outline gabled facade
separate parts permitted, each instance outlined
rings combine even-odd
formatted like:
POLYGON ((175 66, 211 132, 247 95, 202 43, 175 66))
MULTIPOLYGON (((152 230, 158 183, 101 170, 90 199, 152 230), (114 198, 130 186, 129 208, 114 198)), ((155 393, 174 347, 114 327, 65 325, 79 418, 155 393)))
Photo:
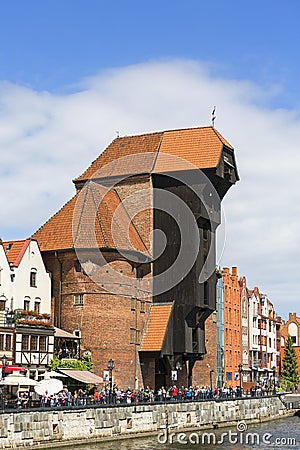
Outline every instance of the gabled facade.
POLYGON ((25 240, 2 242, 0 246, 1 275, 0 316, 1 320, 0 337, 0 356, 6 355, 10 364, 16 364, 28 368, 35 377, 39 372, 43 372, 53 356, 54 334, 54 329, 51 322, 51 291, 50 278, 45 268, 37 242, 30 239, 25 240))
POLYGON ((222 276, 224 288, 224 349, 225 371, 224 381, 226 385, 234 387, 239 385, 239 375, 238 366, 242 363, 241 344, 241 305, 240 288, 237 270, 237 268, 233 267, 231 273, 228 267, 222 270, 222 276))
POLYGON ((216 229, 220 222, 220 203, 227 191, 238 179, 233 147, 212 127, 168 131, 115 139, 108 147, 75 182, 77 193, 65 206, 34 234, 40 245, 46 267, 52 273, 53 285, 52 304, 56 325, 72 333, 81 332, 83 351, 91 351, 96 370, 101 374, 111 358, 115 360, 114 376, 117 383, 133 387, 140 383, 154 387, 170 383, 172 373, 178 368, 179 383, 191 385, 194 365, 206 355, 205 334, 205 321, 216 308, 216 284, 214 239, 216 229), (184 254, 176 274, 172 268, 185 238, 184 254), (162 338, 160 315, 156 311, 164 311, 163 334, 162 338), (186 272, 184 263, 193 255, 194 259, 186 272), (153 230, 161 230, 161 234, 155 233, 152 242, 150 237, 153 230), (156 341, 151 338, 156 335, 161 337, 156 341), (165 237, 165 246, 161 239, 162 233, 165 237), (192 223, 191 228, 188 219, 189 215, 192 223))
MULTIPOLYGON (((280 348, 281 355, 281 362, 284 356, 284 350, 288 336, 289 334, 290 336, 296 353, 298 365, 298 372, 300 375, 300 317, 297 317, 296 312, 290 313, 287 321, 282 321, 282 324, 280 332, 281 336, 281 350, 280 348)), ((282 365, 281 368, 282 371, 282 365)))
POLYGON ((242 374, 243 378, 243 382, 251 382, 250 354, 249 347, 249 296, 245 277, 241 277, 239 281, 240 288, 241 312, 241 363, 243 368, 243 372, 242 374))
POLYGON ((12 241, 3 242, 3 247, 10 267, 11 289, 11 297, 10 301, 7 305, 8 309, 33 310, 39 313, 51 314, 51 282, 49 274, 46 271, 38 245, 35 240, 27 239, 28 240, 12 241))
POLYGON ((274 370, 278 372, 280 354, 278 350, 278 329, 280 325, 280 318, 277 317, 274 306, 266 295, 260 293, 258 288, 256 286, 253 291, 250 291, 249 307, 249 325, 250 349, 252 376, 252 380, 254 381, 271 378, 274 370))

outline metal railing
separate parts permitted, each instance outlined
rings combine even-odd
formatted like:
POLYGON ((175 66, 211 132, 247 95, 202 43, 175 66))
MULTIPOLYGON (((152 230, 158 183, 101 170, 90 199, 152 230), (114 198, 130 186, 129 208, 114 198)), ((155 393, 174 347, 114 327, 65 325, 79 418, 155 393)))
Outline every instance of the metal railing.
POLYGON ((107 400, 94 401, 92 396, 88 396, 85 398, 74 401, 72 403, 68 402, 61 403, 59 402, 45 405, 39 400, 30 400, 25 404, 19 404, 17 400, 5 400, 3 403, 0 396, 1 413, 12 412, 14 413, 30 411, 63 410, 73 410, 91 408, 106 408, 133 407, 145 405, 151 405, 185 403, 200 403, 212 401, 219 402, 223 402, 235 400, 241 401, 245 399, 267 397, 279 397, 284 394, 283 392, 275 394, 271 392, 262 392, 255 395, 254 396, 247 392, 240 395, 220 395, 216 396, 212 395, 208 396, 198 396, 190 399, 178 397, 179 398, 155 398, 148 400, 141 400, 135 399, 128 402, 128 398, 121 399, 113 398, 110 404, 107 400))

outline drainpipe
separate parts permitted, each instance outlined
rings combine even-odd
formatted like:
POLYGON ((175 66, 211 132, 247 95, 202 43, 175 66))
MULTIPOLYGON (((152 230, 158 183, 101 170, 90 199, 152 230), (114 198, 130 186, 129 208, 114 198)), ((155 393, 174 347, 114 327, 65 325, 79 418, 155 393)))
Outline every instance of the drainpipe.
POLYGON ((55 252, 55 256, 59 265, 59 275, 60 273, 59 280, 59 287, 58 306, 58 310, 57 327, 60 328, 61 326, 61 314, 62 296, 62 261, 58 258, 58 254, 56 250, 55 252))

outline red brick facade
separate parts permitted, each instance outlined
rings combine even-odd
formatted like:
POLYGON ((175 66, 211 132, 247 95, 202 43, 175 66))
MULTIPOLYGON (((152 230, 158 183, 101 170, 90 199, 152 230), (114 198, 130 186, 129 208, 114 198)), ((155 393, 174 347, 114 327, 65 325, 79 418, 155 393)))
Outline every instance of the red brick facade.
POLYGON ((284 350, 286 343, 286 341, 289 334, 292 340, 293 344, 297 357, 298 367, 298 372, 300 376, 300 318, 294 313, 290 313, 287 321, 282 323, 280 331, 281 335, 281 347, 280 351, 281 359, 280 357, 281 372, 282 370, 282 361, 284 357, 284 350))
MULTIPOLYGON (((103 370, 107 369, 107 362, 112 356, 115 361, 114 379, 116 383, 133 388, 137 383, 141 384, 141 375, 137 349, 149 313, 150 301, 146 299, 141 300, 136 297, 128 296, 126 286, 119 285, 119 294, 108 293, 104 288, 109 288, 109 280, 104 281, 101 285, 94 283, 83 271, 77 272, 75 267, 77 259, 75 251, 62 252, 57 255, 52 253, 44 254, 45 263, 48 269, 52 273, 53 287, 52 306, 57 326, 71 333, 77 330, 81 332, 81 352, 91 351, 95 374, 103 375, 103 370), (75 303, 74 295, 83 294, 82 305, 75 303), (63 282, 60 282, 61 273, 63 282), (120 379, 119 373, 123 373, 120 379)), ((131 276, 136 285, 136 271, 127 261, 121 260, 117 253, 109 253, 109 262, 114 269, 125 276, 131 276)))
POLYGON ((213 235, 218 224, 220 200, 238 179, 233 148, 212 126, 116 139, 88 169, 75 182, 77 194, 34 235, 40 245, 46 267, 53 274, 52 309, 56 325, 71 333, 78 331, 81 335, 81 351, 91 351, 95 374, 102 375, 110 358, 115 361, 114 380, 120 387, 137 387, 144 384, 156 387, 162 384, 169 385, 171 381, 171 372, 178 366, 178 384, 185 385, 193 379, 193 384, 210 385, 204 367, 216 371, 216 323, 214 315, 209 318, 215 308, 216 296, 215 254, 213 245, 213 235), (188 206, 198 227, 201 244, 193 247, 193 240, 189 239, 189 245, 199 251, 188 273, 175 280, 172 287, 152 295, 155 276, 166 271, 172 265, 182 241, 177 225, 186 222, 185 216, 176 211, 178 215, 175 220, 154 204, 162 191, 177 197, 188 206), (140 345, 146 332, 152 304, 174 304, 160 349, 153 352, 143 349, 140 345), (219 195, 209 198, 212 217, 208 217, 203 202, 188 185, 173 176, 173 171, 187 172, 196 177, 191 179, 195 186, 203 186, 199 169, 207 169, 206 184, 210 180, 219 195), (159 228, 166 237, 166 247, 162 256, 149 263, 152 254, 151 235, 154 228, 159 228), (199 282, 199 274, 207 258, 210 244, 213 249, 212 274, 208 274, 205 282, 199 282), (175 170, 170 164, 170 155, 177 157, 175 170), (134 155, 141 156, 134 167, 130 157, 134 155), (107 265, 95 253, 100 248, 107 265), (109 192, 98 202, 108 185, 109 192), (205 353, 206 348, 205 362, 200 360, 205 353), (196 171, 185 165, 192 164, 196 171), (79 249, 80 259, 74 251, 79 249), (107 170, 106 163, 113 163, 107 170), (116 211, 120 212, 115 223, 116 211), (207 319, 210 323, 205 331, 207 319), (93 183, 84 184, 90 179, 93 183))
POLYGON ((197 361, 194 368, 194 384, 200 386, 205 386, 209 387, 211 381, 214 388, 216 386, 217 366, 217 312, 215 312, 206 320, 205 327, 205 336, 206 350, 207 352, 203 360, 197 361))
POLYGON ((241 331, 240 288, 237 271, 237 267, 233 267, 231 274, 229 268, 223 268, 222 275, 224 287, 224 332, 225 376, 225 383, 229 386, 239 386, 238 373, 238 366, 242 363, 241 352, 241 331))

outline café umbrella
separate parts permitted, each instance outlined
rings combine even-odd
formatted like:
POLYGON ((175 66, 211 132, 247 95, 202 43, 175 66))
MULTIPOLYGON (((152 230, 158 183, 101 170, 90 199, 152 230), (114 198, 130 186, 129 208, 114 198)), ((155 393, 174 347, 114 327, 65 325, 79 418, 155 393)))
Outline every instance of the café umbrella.
POLYGON ((11 386, 26 387, 35 386, 39 385, 37 381, 23 375, 11 374, 12 375, 7 375, 0 383, 0 385, 11 386))
POLYGON ((55 394, 63 390, 63 384, 61 380, 56 379, 52 378, 53 379, 46 379, 39 382, 37 384, 34 389, 37 394, 41 395, 45 394, 46 391, 48 391, 48 394, 51 395, 55 394))

